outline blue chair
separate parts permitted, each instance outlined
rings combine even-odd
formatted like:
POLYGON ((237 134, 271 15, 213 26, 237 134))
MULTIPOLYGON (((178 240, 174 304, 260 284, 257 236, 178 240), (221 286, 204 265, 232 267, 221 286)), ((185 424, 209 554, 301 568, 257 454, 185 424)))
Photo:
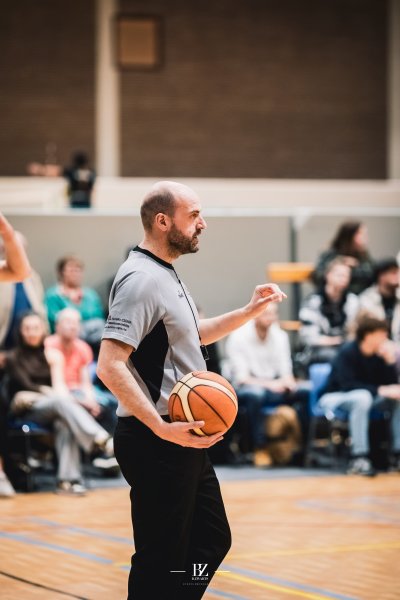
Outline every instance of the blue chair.
MULTIPOLYGON (((332 410, 321 406, 319 402, 319 398, 323 389, 326 384, 331 371, 331 365, 328 363, 317 363, 311 365, 309 369, 309 375, 312 386, 309 397, 309 414, 310 422, 308 438, 306 444, 304 464, 308 466, 312 465, 313 459, 317 453, 317 448, 321 449, 321 442, 318 446, 315 442, 318 424, 322 422, 325 427, 326 436, 324 446, 328 451, 328 455, 330 458, 330 464, 338 466, 340 445, 344 443, 344 447, 348 449, 348 412, 340 409, 332 410)), ((391 415, 386 411, 375 407, 371 409, 370 417, 370 421, 383 421, 387 422, 391 415)))

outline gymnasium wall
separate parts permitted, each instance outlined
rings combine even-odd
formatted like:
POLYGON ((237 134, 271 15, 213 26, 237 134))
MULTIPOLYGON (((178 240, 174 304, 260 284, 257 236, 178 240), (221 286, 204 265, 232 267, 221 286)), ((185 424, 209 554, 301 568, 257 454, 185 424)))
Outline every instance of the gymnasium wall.
POLYGON ((386 177, 386 88, 387 0, 305 0, 204 0, 197 2, 182 0, 120 0, 121 12, 160 15, 164 21, 164 64, 161 70, 153 72, 125 71, 121 72, 122 156, 122 172, 124 176, 299 178, 382 178, 386 177))
POLYGON ((33 160, 43 162, 55 154, 52 146, 56 145, 55 157, 62 165, 69 161, 71 153, 78 149, 84 149, 94 156, 94 68, 95 64, 94 47, 95 0, 67 0, 2 0, 0 24, 0 77, 1 83, 0 106, 0 175, 21 175, 25 173, 26 164, 33 160))
MULTIPOLYGON (((181 0, 119 0, 120 12, 161 15, 164 23, 164 61, 161 70, 152 72, 122 71, 120 80, 122 176, 180 177, 329 178, 385 178, 386 172, 387 0, 336 0, 332 2, 317 0, 204 0, 200 3, 181 0)), ((22 175, 29 160, 45 160, 47 143, 57 144, 57 160, 64 164, 74 149, 85 148, 94 158, 95 64, 95 0, 39 0, 3 0, 1 7, 0 32, 0 74, 2 85, 0 100, 0 175, 22 175)))
MULTIPOLYGON (((200 250, 197 254, 180 257, 175 266, 178 272, 189 287, 194 298, 210 316, 229 310, 247 302, 250 292, 256 284, 266 280, 266 267, 268 263, 290 260, 290 217, 275 210, 270 214, 247 216, 211 216, 205 211, 208 228, 201 236, 200 250)), ((80 213, 71 211, 58 214, 42 214, 38 211, 28 215, 9 214, 9 219, 14 226, 25 234, 29 241, 29 255, 33 265, 41 274, 46 286, 51 285, 55 278, 55 262, 62 255, 71 252, 80 256, 86 264, 86 282, 97 289, 106 302, 109 282, 124 257, 128 247, 141 241, 142 231, 139 217, 128 213, 112 214, 80 213)), ((297 233, 298 260, 313 261, 321 250, 327 246, 339 222, 348 216, 328 216, 315 215, 303 221, 297 233)), ((393 210, 393 216, 365 216, 359 209, 352 216, 363 220, 369 227, 371 253, 377 258, 398 253, 400 249, 400 210, 393 210)), ((281 311, 283 317, 289 317, 290 304, 286 302, 281 311)))

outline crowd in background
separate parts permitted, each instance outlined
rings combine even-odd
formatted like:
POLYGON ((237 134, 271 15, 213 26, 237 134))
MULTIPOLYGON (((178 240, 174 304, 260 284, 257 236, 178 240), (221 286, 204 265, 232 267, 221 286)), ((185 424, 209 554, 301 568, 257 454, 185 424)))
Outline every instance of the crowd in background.
MULTIPOLYGON (((213 461, 267 467, 277 464, 303 464, 310 439, 310 366, 321 363, 331 365, 319 394, 321 406, 333 413, 340 409, 348 415, 350 438, 349 472, 370 475, 374 473, 369 437, 369 417, 372 409, 382 409, 388 416, 388 455, 391 467, 400 469, 400 307, 399 264, 394 256, 374 261, 368 250, 367 227, 359 222, 346 222, 340 226, 329 248, 317 259, 313 279, 314 290, 302 303, 298 316, 300 327, 294 344, 280 325, 277 306, 271 304, 263 314, 230 335, 223 349, 210 348, 214 364, 208 367, 220 372, 232 382, 237 392, 239 404, 238 418, 222 443, 212 448, 213 461)), ((116 421, 116 400, 95 378, 95 365, 107 313, 97 292, 84 284, 84 263, 76 256, 63 256, 56 263, 57 282, 45 292, 39 275, 30 267, 26 253, 26 240, 1 216, 0 223, 3 261, 0 265, 0 364, 1 373, 0 495, 11 496, 15 492, 4 470, 13 478, 13 467, 8 445, 7 427, 25 420, 50 428, 54 436, 54 449, 57 460, 57 492, 79 495, 86 493, 82 475, 82 455, 87 456, 98 469, 116 468, 112 445, 112 436, 116 421)))

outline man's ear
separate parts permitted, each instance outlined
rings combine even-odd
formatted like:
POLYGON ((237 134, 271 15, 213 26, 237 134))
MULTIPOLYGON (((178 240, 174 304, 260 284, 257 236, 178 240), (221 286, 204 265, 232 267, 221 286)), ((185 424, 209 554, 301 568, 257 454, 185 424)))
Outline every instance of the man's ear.
POLYGON ((157 213, 154 220, 154 225, 159 229, 162 231, 166 231, 168 228, 170 224, 170 219, 167 214, 161 213, 157 213))

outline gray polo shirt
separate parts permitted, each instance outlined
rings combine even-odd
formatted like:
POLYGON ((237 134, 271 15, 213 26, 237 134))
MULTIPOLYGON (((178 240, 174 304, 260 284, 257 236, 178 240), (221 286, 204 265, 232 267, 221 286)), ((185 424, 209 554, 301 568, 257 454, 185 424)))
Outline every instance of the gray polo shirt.
MULTIPOLYGON (((194 303, 186 287, 179 279, 172 265, 162 260, 146 250, 136 247, 119 269, 114 281, 110 295, 109 315, 102 339, 115 339, 126 343, 134 348, 128 361, 128 367, 144 393, 155 406, 160 415, 168 414, 168 397, 177 380, 189 372, 196 370, 206 370, 206 365, 201 352, 198 330, 198 314, 194 303)), ((125 407, 120 402, 116 413, 120 416, 130 416, 125 407)))

